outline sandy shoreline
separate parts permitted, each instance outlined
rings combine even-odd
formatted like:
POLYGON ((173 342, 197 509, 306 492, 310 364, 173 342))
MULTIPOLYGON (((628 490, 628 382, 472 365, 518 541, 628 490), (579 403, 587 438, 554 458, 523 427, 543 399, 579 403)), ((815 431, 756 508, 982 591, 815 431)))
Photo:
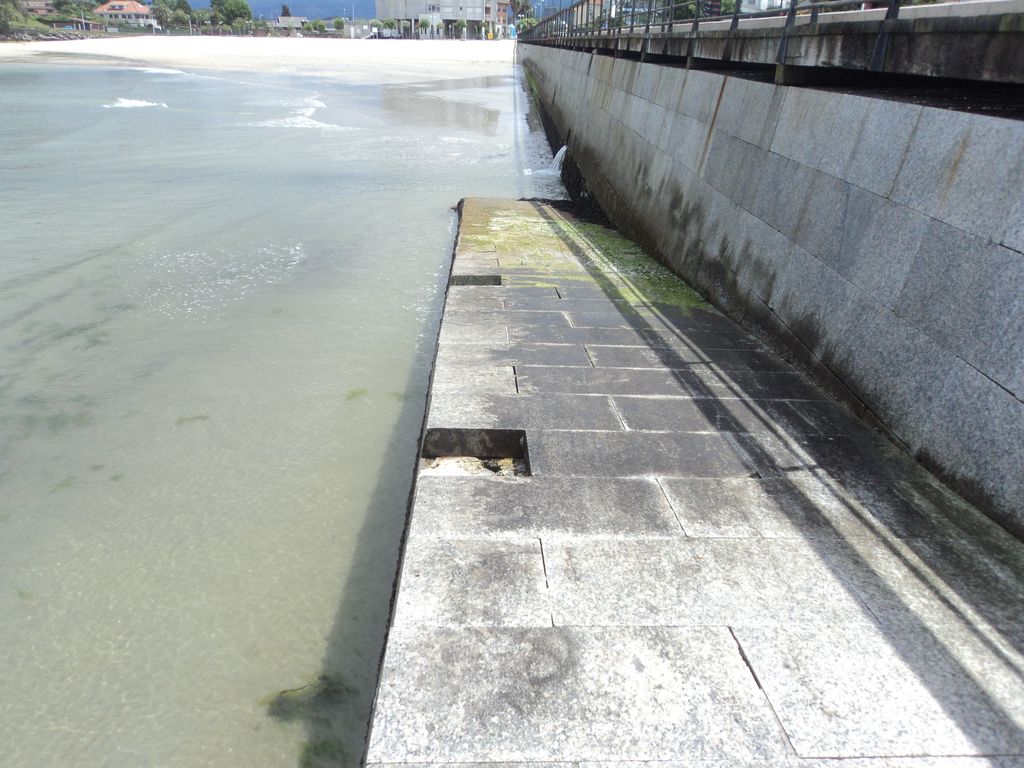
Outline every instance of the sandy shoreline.
POLYGON ((240 70, 324 76, 336 76, 372 82, 397 82, 421 80, 434 74, 447 75, 460 71, 480 75, 490 75, 508 71, 514 61, 514 41, 425 41, 211 37, 155 37, 144 37, 14 43, 0 43, 0 62, 29 61, 116 65, 152 65, 210 70, 240 70))

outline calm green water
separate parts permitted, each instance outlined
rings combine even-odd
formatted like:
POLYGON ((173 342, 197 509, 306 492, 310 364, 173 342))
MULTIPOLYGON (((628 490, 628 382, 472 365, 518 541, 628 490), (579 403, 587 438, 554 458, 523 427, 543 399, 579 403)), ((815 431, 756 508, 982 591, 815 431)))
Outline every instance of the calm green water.
POLYGON ((550 177, 525 173, 551 161, 541 136, 525 128, 525 100, 515 72, 398 86, 239 73, 219 75, 70 64, 0 64, 0 503, 0 761, 5 766, 276 766, 352 764, 359 758, 379 657, 454 228, 451 208, 461 196, 551 196, 550 177))

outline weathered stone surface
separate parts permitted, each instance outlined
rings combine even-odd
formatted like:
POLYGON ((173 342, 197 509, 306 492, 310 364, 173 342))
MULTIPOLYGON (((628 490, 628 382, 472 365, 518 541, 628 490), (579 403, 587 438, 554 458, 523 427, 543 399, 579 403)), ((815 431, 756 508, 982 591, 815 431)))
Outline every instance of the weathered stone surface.
POLYGON ((1002 373, 1010 368, 1010 362, 1006 357, 1006 332, 1011 331, 1010 339, 1018 337, 1022 319, 1016 316, 1017 328, 1007 328, 1007 312, 1018 306, 1024 283, 1024 258, 1019 254, 953 227, 933 221, 926 231, 897 302, 896 311, 943 347, 982 370, 1002 373))
POLYGON ((778 432, 782 434, 819 434, 817 428, 800 416, 798 410, 785 401, 699 398, 695 399, 632 397, 616 397, 613 402, 627 429, 634 430, 692 432, 778 432))
POLYGON ((416 538, 406 546, 402 573, 401 588, 397 597, 393 626, 551 626, 551 620, 540 541, 428 540, 416 538))
POLYGON ((848 757, 891 755, 953 755, 1018 754, 1024 751, 1024 732, 1020 725, 1024 716, 1024 690, 1019 677, 988 658, 967 663, 929 634, 865 627, 860 631, 799 625, 767 628, 736 627, 735 634, 798 755, 848 757))
POLYGON ((945 529, 926 513, 885 485, 868 482, 840 484, 822 473, 806 472, 789 473, 785 478, 765 479, 663 479, 661 483, 687 536, 718 538, 831 538, 874 537, 880 532, 894 538, 941 536, 945 529))
POLYGON ((823 542, 821 551, 836 571, 856 592, 884 627, 892 631, 932 636, 962 654, 1013 662, 1024 640, 1024 544, 1002 538, 993 546, 990 538, 951 538, 948 529, 935 528, 948 535, 934 535, 927 539, 909 538, 898 542, 875 536, 823 542), (969 624, 964 621, 968 614, 974 618, 969 624))
POLYGON ((1019 190, 1024 179, 1024 158, 995 151, 1000 147, 1012 146, 1020 141, 1020 127, 1015 121, 942 109, 924 108, 901 166, 892 194, 892 199, 985 240, 1000 241, 1019 197, 1007 194, 993 194, 993 190, 1019 190))
MULTIPOLYGON (((764 761, 670 761, 658 762, 658 768, 1021 768, 1024 764, 1024 757, 1002 757, 894 757, 847 759, 807 759, 795 758, 764 761)), ((577 764, 579 768, 651 768, 651 763, 639 762, 614 762, 592 763, 583 761, 577 764)), ((483 768, 483 766, 468 766, 465 768, 483 768)), ((545 764, 531 764, 541 766, 545 764)))
POLYGON ((511 366, 467 365, 449 366, 435 372, 432 384, 433 389, 440 392, 454 392, 472 394, 514 394, 516 390, 515 375, 511 366))
POLYGON ((846 374, 845 379, 853 391, 866 402, 875 403, 878 417, 892 428, 901 439, 912 446, 920 445, 922 432, 934 411, 935 400, 954 358, 923 332, 908 326, 906 322, 888 309, 865 310, 852 317, 846 331, 846 343, 833 354, 833 366, 846 374))
POLYGON ((498 312, 463 310, 445 311, 444 324, 484 326, 497 324, 501 325, 512 324, 522 325, 535 324, 549 326, 566 325, 570 324, 566 315, 561 312, 549 312, 509 310, 498 312))
POLYGON ((955 488, 976 495, 989 495, 993 497, 990 503, 1000 511, 1004 526, 1024 537, 1024 507, 1019 500, 1024 499, 1024 476, 1015 470, 1024 460, 1024 445, 1013 438, 1024 429, 1024 403, 1002 388, 993 386, 990 380, 971 366, 956 359, 952 364, 944 386, 936 398, 933 417, 920 441, 920 454, 928 459, 930 463, 952 467, 948 474, 955 488), (973 418, 959 406, 964 400, 977 404, 980 417, 973 418), (993 442, 1006 446, 1002 452, 993 453, 990 448, 993 442), (970 479, 977 477, 994 478, 991 482, 976 484, 970 479))
POLYGON ((599 395, 510 395, 488 394, 462 390, 438 390, 433 393, 427 425, 433 427, 449 426, 491 428, 587 430, 591 429, 617 430, 623 427, 608 397, 599 395))
POLYGON ((750 477, 756 472, 736 444, 720 434, 676 433, 538 431, 532 436, 530 444, 531 465, 536 475, 565 475, 583 477, 641 477, 655 475, 670 477, 750 477))
MULTIPOLYGON (((1024 381, 1023 273, 1019 256, 1024 250, 1022 189, 1024 157, 1005 150, 1024 142, 1022 122, 826 89, 784 87, 749 81, 724 73, 662 70, 653 100, 676 114, 654 131, 660 115, 632 92, 628 101, 615 96, 633 65, 591 53, 523 45, 521 54, 562 136, 571 135, 572 153, 602 208, 731 316, 744 318, 852 402, 862 400, 866 409, 911 448, 933 459, 948 478, 963 473, 953 454, 929 444, 934 407, 957 357, 1020 399, 1024 381), (588 86, 604 74, 600 95, 588 86)), ((1003 520, 1017 503, 999 455, 1014 455, 1023 435, 1015 432, 1008 445, 989 442, 990 461, 972 462, 970 469, 993 474, 964 476, 959 488, 979 488, 971 497, 1003 520)), ((972 423, 986 420, 979 405, 967 400, 955 406, 972 423)), ((607 344, 630 344, 628 336, 604 336, 607 344)), ((593 337, 574 335, 573 342, 600 343, 593 337)), ((1024 476, 1024 464, 1016 464, 1011 476, 1024 476)), ((699 346, 722 343, 699 338, 699 346)))
POLYGON ((679 347, 670 351, 663 347, 642 347, 587 345, 586 349, 594 366, 618 368, 653 368, 706 366, 723 371, 761 370, 766 371, 791 371, 792 367, 778 356, 766 351, 705 349, 679 347))
POLYGON ((545 551, 554 623, 567 626, 710 625, 786 626, 792 624, 848 625, 851 632, 874 621, 862 603, 806 542, 800 540, 706 539, 666 541, 600 541, 546 544, 545 551))
POLYGON ((649 478, 624 479, 592 478, 585 483, 565 478, 534 478, 511 481, 473 478, 422 478, 418 484, 412 531, 417 537, 479 537, 522 538, 533 536, 549 539, 585 537, 649 538, 682 536, 682 531, 657 483, 649 478))
POLYGON ((511 344, 499 344, 491 345, 486 348, 476 345, 470 345, 443 343, 438 346, 436 364, 441 366, 485 363, 489 365, 502 366, 527 365, 548 365, 592 367, 592 363, 583 345, 511 344))
POLYGON ((926 216, 894 206, 885 198, 857 188, 851 188, 846 208, 839 254, 834 266, 841 275, 871 295, 874 302, 890 309, 896 308, 896 300, 902 290, 929 222, 926 216))
MULTIPOLYGON (((420 474, 418 478, 398 594, 371 734, 369 764, 637 765, 850 768, 1013 768, 1010 758, 900 757, 1024 752, 1024 547, 895 448, 717 313, 644 301, 643 294, 602 277, 597 257, 567 282, 575 296, 536 287, 529 258, 506 250, 522 284, 472 288, 461 314, 465 336, 441 343, 427 423, 434 430, 480 429, 478 452, 498 444, 487 428, 512 429, 529 460, 530 476, 420 474), (599 324, 628 316, 640 327, 586 328, 513 322, 514 342, 478 341, 512 303, 517 314, 569 313, 599 324), (487 392, 510 382, 520 391, 487 392)), ((932 443, 971 456, 988 435, 1002 441, 1000 419, 1015 431, 1014 411, 984 400, 992 421, 973 433, 954 411, 959 400, 984 397, 990 382, 961 360, 932 443)), ((850 324, 857 355, 874 356, 879 387, 901 359, 888 348, 900 318, 881 308, 850 324)), ((516 215, 540 216, 534 204, 468 201, 463 209, 478 233, 489 231, 488 209, 501 227, 514 226, 516 215)), ((573 240, 571 220, 560 212, 560 232, 521 221, 539 258, 573 240)), ((816 258, 855 295, 863 289, 816 258)), ((822 313, 836 310, 827 296, 816 304, 822 313)), ((835 365, 854 354, 838 345, 835 365)), ((930 405, 906 401, 907 412, 930 405)))
POLYGON ((504 344, 509 342, 509 335, 506 327, 493 325, 484 327, 449 324, 441 328, 439 339, 440 343, 481 344, 504 344))
POLYGON ((784 753, 782 734, 726 628, 649 628, 425 629, 392 629, 384 662, 367 762, 456 762, 693 759, 723 758, 742 759, 781 757, 784 753))

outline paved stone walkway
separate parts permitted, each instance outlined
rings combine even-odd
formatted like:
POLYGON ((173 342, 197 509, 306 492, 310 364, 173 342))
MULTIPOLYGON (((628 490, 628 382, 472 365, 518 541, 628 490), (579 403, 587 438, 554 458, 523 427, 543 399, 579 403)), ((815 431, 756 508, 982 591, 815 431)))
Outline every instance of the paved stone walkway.
POLYGON ((417 489, 369 745, 368 764, 669 762, 674 766, 833 766, 837 768, 1024 767, 1024 548, 816 389, 810 382, 612 232, 536 203, 469 199, 464 207, 452 281, 478 283, 500 274, 501 285, 453 285, 448 293, 428 418, 428 443, 439 447, 433 454, 514 455, 524 431, 530 476, 501 476, 468 461, 425 460, 417 489))

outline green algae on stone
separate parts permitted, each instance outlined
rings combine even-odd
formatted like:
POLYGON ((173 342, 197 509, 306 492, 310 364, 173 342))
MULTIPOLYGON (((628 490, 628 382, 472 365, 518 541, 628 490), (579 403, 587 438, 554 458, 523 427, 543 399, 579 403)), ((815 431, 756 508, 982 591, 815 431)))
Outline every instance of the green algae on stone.
POLYGON ((356 388, 352 388, 346 391, 344 395, 344 401, 349 402, 368 395, 370 391, 364 387, 358 387, 356 388))
POLYGON ((205 414, 199 414, 195 415, 178 417, 175 422, 175 427, 201 422, 207 421, 211 418, 205 414))
POLYGON ((266 707, 269 714, 277 720, 289 721, 301 716, 308 716, 311 711, 334 703, 340 699, 353 695, 357 692, 338 675, 323 674, 311 682, 296 688, 282 690, 264 697, 260 703, 266 707))
POLYGON ((124 475, 120 473, 112 475, 107 479, 111 482, 118 482, 123 479, 124 475))
POLYGON ((303 743, 299 761, 300 768, 335 768, 346 765, 356 765, 357 761, 352 760, 348 751, 341 742, 334 740, 322 740, 303 743))
POLYGON ((577 222, 576 227, 582 237, 594 247, 596 258, 605 260, 610 268, 630 285, 638 298, 650 303, 671 305, 681 310, 710 309, 710 305, 693 289, 666 267, 647 254, 634 243, 621 235, 599 225, 577 222))
POLYGON ((510 285, 559 288, 572 281, 599 286, 612 298, 631 304, 669 306, 687 313, 694 309, 711 309, 702 297, 669 269, 644 252, 637 244, 608 227, 579 220, 551 209, 534 206, 529 209, 506 207, 491 210, 486 221, 486 232, 481 232, 479 224, 468 238, 475 244, 496 246, 500 259, 504 253, 525 258, 518 275, 515 264, 502 262, 504 279, 510 285))
POLYGON ((31 591, 20 589, 16 590, 18 597, 21 601, 26 602, 30 601, 34 599, 34 595, 31 591))

